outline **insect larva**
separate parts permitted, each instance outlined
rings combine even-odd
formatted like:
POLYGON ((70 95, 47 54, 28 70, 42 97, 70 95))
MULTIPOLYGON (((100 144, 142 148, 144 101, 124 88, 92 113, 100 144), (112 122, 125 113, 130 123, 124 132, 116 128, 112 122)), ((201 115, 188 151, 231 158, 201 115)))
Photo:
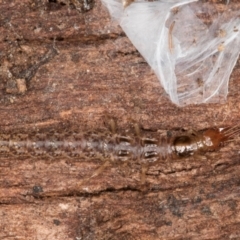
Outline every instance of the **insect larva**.
POLYGON ((137 161, 144 164, 153 163, 161 159, 182 157, 205 152, 217 150, 224 142, 233 138, 240 132, 239 126, 229 128, 209 128, 205 130, 187 132, 183 132, 170 137, 161 136, 158 132, 152 132, 142 131, 137 134, 132 133, 120 134, 113 132, 106 131, 94 132, 65 132, 21 134, 0 134, 0 154, 4 155, 25 156, 55 157, 59 156, 71 158, 92 157, 97 157, 101 156, 101 159, 111 159, 116 162, 123 161, 137 161))
POLYGON ((93 158, 105 161, 91 176, 81 182, 80 185, 86 184, 90 179, 99 175, 112 161, 115 165, 124 162, 128 163, 134 161, 140 164, 142 168, 141 179, 142 186, 144 186, 147 171, 150 165, 167 158, 178 158, 200 153, 217 150, 221 144, 234 138, 240 131, 239 126, 228 128, 210 128, 205 130, 182 133, 170 137, 162 136, 157 132, 142 132, 135 128, 135 134, 130 132, 125 134, 118 134, 115 125, 111 124, 112 131, 87 132, 83 133, 82 132, 44 133, 20 134, 0 134, 0 155, 8 155, 17 157, 21 156, 40 157, 46 157, 55 158, 57 157, 82 159, 84 156, 88 159, 93 158))

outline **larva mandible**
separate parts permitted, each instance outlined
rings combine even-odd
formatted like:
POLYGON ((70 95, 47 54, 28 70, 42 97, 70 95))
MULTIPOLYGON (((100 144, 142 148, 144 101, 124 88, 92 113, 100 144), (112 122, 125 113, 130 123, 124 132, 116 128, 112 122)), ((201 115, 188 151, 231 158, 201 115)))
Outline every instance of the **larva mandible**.
POLYGON ((186 132, 168 137, 162 136, 157 132, 142 132, 134 134, 130 133, 121 134, 114 131, 86 132, 71 131, 62 133, 58 132, 23 134, 0 134, 0 155, 26 156, 45 157, 50 157, 54 158, 59 156, 71 158, 92 157, 101 156, 101 158, 111 159, 114 161, 127 161, 134 160, 140 163, 145 164, 156 162, 160 159, 184 157, 198 153, 217 150, 224 142, 235 137, 240 131, 239 126, 228 128, 210 128, 198 131, 186 132))

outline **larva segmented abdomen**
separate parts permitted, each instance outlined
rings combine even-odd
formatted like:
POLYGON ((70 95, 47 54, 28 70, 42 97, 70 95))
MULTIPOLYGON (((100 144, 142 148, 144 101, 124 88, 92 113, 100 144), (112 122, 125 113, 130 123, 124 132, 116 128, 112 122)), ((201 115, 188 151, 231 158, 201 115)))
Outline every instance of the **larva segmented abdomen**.
POLYGON ((127 136, 108 133, 86 133, 70 132, 58 133, 44 133, 22 134, 0 134, 0 153, 6 155, 12 155, 17 156, 21 155, 40 156, 48 156, 52 157, 61 156, 66 156, 72 158, 85 156, 89 157, 100 156, 114 160, 126 161, 131 160, 135 160, 143 162, 153 162, 159 159, 165 158, 172 153, 172 148, 170 143, 167 138, 155 138, 131 136, 127 136))
POLYGON ((134 138, 122 136, 115 136, 114 141, 115 146, 112 153, 115 159, 126 161, 130 159, 137 160, 144 163, 145 162, 154 162, 159 159, 163 159, 165 158, 172 153, 172 149, 171 145, 167 139, 168 138, 158 138, 160 139, 152 138, 140 138, 136 137, 134 138))
POLYGON ((45 156, 53 156, 66 155, 73 156, 81 153, 81 150, 85 149, 86 141, 81 135, 74 133, 69 134, 65 133, 35 133, 31 134, 0 134, 0 149, 1 153, 17 155, 22 155, 45 156))
POLYGON ((213 151, 219 148, 221 144, 228 140, 233 139, 240 131, 239 126, 235 126, 230 128, 211 128, 190 133, 185 133, 167 138, 160 135, 159 132, 144 133, 138 134, 132 134, 130 133, 123 135, 110 132, 88 132, 84 133, 71 131, 60 133, 55 132, 23 134, 0 134, 0 154, 17 156, 21 155, 50 157, 63 156, 72 158, 90 157, 98 157, 109 158, 110 160, 123 161, 135 160, 141 163, 149 163, 157 161, 159 159, 164 159, 172 155, 182 157, 192 155, 196 153, 203 152, 213 151))

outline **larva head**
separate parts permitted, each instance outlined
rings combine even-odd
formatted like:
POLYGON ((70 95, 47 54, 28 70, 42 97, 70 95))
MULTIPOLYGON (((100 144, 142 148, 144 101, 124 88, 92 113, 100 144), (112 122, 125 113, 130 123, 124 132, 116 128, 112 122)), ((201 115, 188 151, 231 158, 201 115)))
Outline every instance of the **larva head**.
POLYGON ((221 144, 225 141, 231 138, 232 138, 232 131, 229 129, 213 128, 211 128, 204 131, 202 137, 203 138, 202 141, 205 149, 203 149, 207 151, 211 151, 215 150, 220 147, 221 144))

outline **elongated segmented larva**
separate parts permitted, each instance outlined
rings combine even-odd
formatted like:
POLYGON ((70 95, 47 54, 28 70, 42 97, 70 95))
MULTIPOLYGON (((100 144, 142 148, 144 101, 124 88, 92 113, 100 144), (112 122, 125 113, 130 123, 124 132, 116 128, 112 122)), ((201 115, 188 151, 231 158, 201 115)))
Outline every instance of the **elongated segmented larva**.
POLYGON ((136 134, 119 134, 106 131, 97 133, 91 132, 83 133, 79 132, 49 133, 17 134, 0 134, 0 154, 7 155, 22 156, 20 155, 56 157, 59 156, 73 158, 80 158, 84 156, 89 157, 99 157, 109 159, 116 161, 126 161, 135 160, 141 163, 150 163, 155 162, 160 159, 165 159, 169 157, 179 157, 191 155, 196 153, 217 150, 223 142, 233 138, 240 130, 237 126, 230 128, 211 128, 190 133, 183 133, 170 137, 162 136, 157 132, 151 132, 136 134))
POLYGON ((150 162, 158 156, 162 158, 170 154, 171 149, 167 149, 170 145, 167 138, 136 138, 125 135, 112 134, 111 132, 101 133, 96 133, 90 132, 84 133, 76 132, 62 133, 57 132, 53 133, 17 134, 0 134, 0 154, 11 155, 50 156, 48 157, 66 156, 72 158, 80 157, 82 156, 93 157, 96 155, 108 158, 110 157, 116 160, 120 160, 125 161, 131 159, 149 159, 150 162))

